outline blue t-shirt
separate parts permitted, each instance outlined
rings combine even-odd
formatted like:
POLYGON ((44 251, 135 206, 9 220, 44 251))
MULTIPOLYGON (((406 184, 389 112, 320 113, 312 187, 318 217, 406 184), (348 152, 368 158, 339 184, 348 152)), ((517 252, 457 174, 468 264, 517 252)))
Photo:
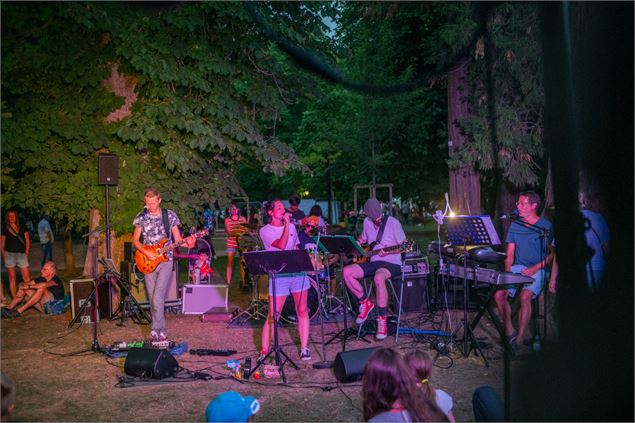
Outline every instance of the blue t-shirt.
POLYGON ((601 214, 587 210, 582 210, 581 212, 584 218, 588 220, 588 224, 585 220, 585 236, 587 245, 594 250, 594 254, 590 260, 592 268, 596 270, 602 270, 605 266, 605 260, 604 253, 602 250, 602 245, 610 240, 609 228, 605 220, 601 214))
POLYGON ((515 243, 515 251, 514 264, 530 267, 547 257, 547 247, 552 244, 553 236, 552 223, 544 218, 540 218, 534 225, 547 230, 547 236, 543 239, 537 229, 523 226, 522 221, 513 221, 507 234, 506 243, 515 243))

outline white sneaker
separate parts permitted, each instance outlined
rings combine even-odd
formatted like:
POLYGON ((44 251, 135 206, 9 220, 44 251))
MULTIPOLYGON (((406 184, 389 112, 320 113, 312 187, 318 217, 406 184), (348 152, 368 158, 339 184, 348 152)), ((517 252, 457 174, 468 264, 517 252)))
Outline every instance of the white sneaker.
POLYGON ((154 341, 159 341, 160 336, 159 335, 156 331, 152 330, 150 333, 151 340, 154 341))

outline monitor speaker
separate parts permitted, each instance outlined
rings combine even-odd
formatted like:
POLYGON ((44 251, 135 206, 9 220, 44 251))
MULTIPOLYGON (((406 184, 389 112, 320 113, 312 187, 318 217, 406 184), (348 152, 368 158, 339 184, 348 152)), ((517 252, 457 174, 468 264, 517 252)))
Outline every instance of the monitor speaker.
POLYGON ((124 364, 124 370, 127 375, 131 376, 158 379, 174 376, 179 367, 177 361, 167 350, 148 348, 130 348, 124 364))
POLYGON ((333 369, 337 380, 342 383, 348 383, 357 381, 361 379, 366 362, 372 353, 381 347, 372 347, 368 348, 348 351, 338 353, 334 361, 334 365, 333 369))
POLYGON ((98 156, 99 164, 98 162, 99 184, 102 185, 118 185, 118 156, 111 154, 102 154, 98 156))

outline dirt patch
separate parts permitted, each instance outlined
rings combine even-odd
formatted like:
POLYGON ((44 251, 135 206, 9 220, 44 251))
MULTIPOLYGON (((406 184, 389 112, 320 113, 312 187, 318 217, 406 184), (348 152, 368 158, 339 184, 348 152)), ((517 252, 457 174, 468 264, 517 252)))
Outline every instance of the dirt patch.
MULTIPOLYGON (((361 421, 360 383, 338 384, 332 371, 312 369, 311 364, 322 359, 322 339, 319 325, 311 325, 312 362, 303 362, 298 359, 298 335, 295 327, 280 329, 280 341, 285 351, 300 368, 296 371, 288 363, 285 367, 289 383, 285 385, 278 379, 239 382, 231 378, 224 364, 227 358, 184 354, 176 356, 179 365, 191 371, 198 371, 213 375, 213 379, 122 388, 118 386, 119 377, 123 376, 124 358, 109 358, 103 354, 90 352, 93 327, 86 324, 69 328, 70 315, 46 316, 30 309, 20 319, 1 321, 1 369, 15 379, 17 384, 17 404, 13 419, 20 421, 204 421, 204 410, 210 399, 220 392, 231 390, 257 397, 262 403, 261 411, 254 417, 254 421, 361 421), (90 350, 80 355, 67 355, 84 349, 90 350)), ((433 381, 435 385, 451 394, 454 399, 454 414, 459 421, 473 421, 471 401, 473 390, 480 385, 491 385, 503 396, 503 360, 492 325, 484 319, 475 332, 489 346, 484 350, 491 367, 485 367, 483 359, 472 354, 464 359, 458 342, 451 353, 438 356, 433 381)), ((225 348, 239 351, 231 359, 243 360, 250 355, 254 363, 262 329, 255 327, 228 328, 224 323, 202 323, 198 316, 168 313, 167 322, 170 338, 177 342, 186 342, 189 348, 225 348)), ((127 320, 123 326, 102 319, 98 327, 98 341, 101 346, 109 346, 116 341, 147 340, 150 328, 127 320)), ((442 312, 431 315, 407 314, 405 325, 422 330, 439 329, 442 319, 442 312)), ((432 337, 424 335, 401 335, 396 348, 405 350, 415 348, 429 350, 432 337)), ((379 342, 369 335, 370 344, 349 338, 346 351, 377 345, 395 346, 394 336, 379 342)), ((249 295, 232 286, 232 303, 247 304, 249 295)), ((331 361, 342 348, 342 342, 336 341, 326 347, 326 358, 331 361)), ((331 323, 324 326, 326 339, 344 326, 340 323, 331 323)), ((451 313, 453 326, 462 337, 459 327, 462 312, 455 309, 451 313)))

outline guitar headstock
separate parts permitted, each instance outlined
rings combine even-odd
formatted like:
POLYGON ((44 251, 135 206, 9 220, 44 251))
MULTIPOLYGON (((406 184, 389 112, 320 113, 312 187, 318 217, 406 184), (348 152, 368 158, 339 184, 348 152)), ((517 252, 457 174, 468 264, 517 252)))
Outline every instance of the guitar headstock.
POLYGON ((205 229, 200 230, 195 233, 189 236, 193 236, 197 239, 198 239, 208 234, 209 230, 205 228, 205 229))
POLYGON ((415 243, 414 240, 407 240, 402 243, 400 248, 401 252, 408 252, 412 251, 413 248, 415 243))

